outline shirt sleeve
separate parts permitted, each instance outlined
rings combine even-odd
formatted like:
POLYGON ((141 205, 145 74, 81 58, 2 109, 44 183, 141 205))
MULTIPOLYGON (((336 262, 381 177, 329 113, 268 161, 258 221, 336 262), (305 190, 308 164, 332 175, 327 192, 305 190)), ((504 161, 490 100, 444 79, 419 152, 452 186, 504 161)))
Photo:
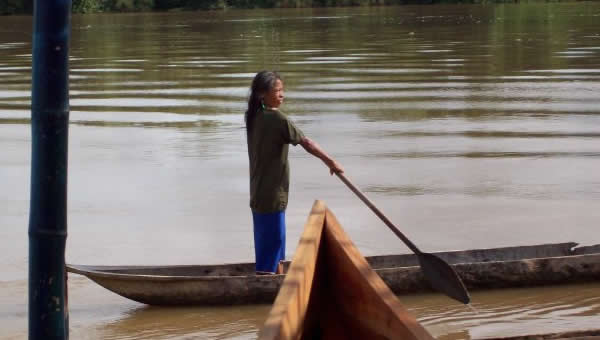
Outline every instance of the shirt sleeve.
POLYGON ((305 136, 301 129, 296 126, 293 121, 283 114, 281 112, 282 122, 282 129, 283 139, 285 143, 294 145, 295 146, 300 143, 305 136))

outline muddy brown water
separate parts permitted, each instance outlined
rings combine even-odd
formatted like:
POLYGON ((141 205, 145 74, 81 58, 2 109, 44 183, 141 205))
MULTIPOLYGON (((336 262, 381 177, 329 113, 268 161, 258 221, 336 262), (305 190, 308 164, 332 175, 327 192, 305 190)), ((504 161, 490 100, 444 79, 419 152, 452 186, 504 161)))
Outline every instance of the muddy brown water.
MULTIPOLYGON (((69 218, 66 260, 78 264, 194 264, 248 262, 254 258, 248 201, 248 172, 242 112, 252 74, 263 68, 279 70, 285 79, 286 99, 283 108, 307 134, 344 165, 347 175, 424 251, 434 251, 572 241, 587 245, 600 243, 600 96, 600 2, 479 6, 439 6, 366 8, 82 15, 73 17, 70 67, 69 218)), ((1 17, 0 23, 0 339, 25 339, 27 332, 27 229, 29 212, 31 17, 1 17)), ((472 293, 475 312, 436 294, 401 298, 433 334, 443 339, 462 339, 600 327, 600 285, 590 284, 472 293)), ((71 333, 72 339, 254 339, 269 306, 225 308, 150 308, 122 298, 77 275, 69 278, 71 333)), ((287 258, 291 258, 314 198, 326 201, 364 255, 409 252, 375 216, 317 161, 298 148, 291 148, 292 178, 288 222, 287 258)))

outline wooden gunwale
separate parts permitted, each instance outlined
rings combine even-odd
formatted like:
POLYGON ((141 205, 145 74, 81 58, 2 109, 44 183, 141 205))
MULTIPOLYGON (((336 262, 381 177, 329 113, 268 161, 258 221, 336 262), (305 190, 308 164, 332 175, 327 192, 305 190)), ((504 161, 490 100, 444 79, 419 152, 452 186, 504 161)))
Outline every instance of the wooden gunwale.
MULTIPOLYGON (((68 271, 74 273, 86 276, 92 275, 96 277, 107 278, 114 278, 122 280, 128 280, 151 279, 157 281, 194 281, 198 280, 203 281, 208 281, 221 280, 224 278, 244 278, 249 275, 230 275, 226 276, 218 275, 165 275, 139 274, 123 273, 103 271, 97 266, 73 265, 68 265, 68 271)), ((155 266, 105 266, 111 270, 148 269, 152 270, 158 268, 155 266), (114 268, 116 267, 121 268, 121 269, 114 268)), ((186 266, 163 266, 163 268, 168 269, 175 267, 185 269, 186 266)), ((199 267, 196 265, 189 265, 189 268, 194 268, 199 267)))
MULTIPOLYGON (((110 266, 94 265, 84 265, 68 264, 68 271, 82 275, 90 273, 102 277, 118 277, 123 279, 141 277, 167 280, 183 278, 189 279, 233 277, 246 277, 253 274, 253 263, 235 263, 233 264, 211 265, 159 265, 155 266, 133 265, 110 266), (245 272, 238 274, 223 273, 218 275, 203 274, 185 275, 173 273, 175 271, 183 271, 198 272, 198 268, 212 268, 220 267, 227 271, 229 267, 242 267, 245 272), (143 271, 156 272, 165 272, 168 274, 144 274, 143 271)), ((453 265, 471 264, 473 263, 490 264, 498 262, 516 262, 526 260, 535 260, 545 258, 576 258, 580 256, 600 255, 600 245, 595 246, 577 247, 575 242, 511 247, 491 248, 431 253, 440 257, 453 265), (473 253, 483 254, 474 259, 473 253), (501 256, 500 260, 493 259, 497 255, 501 256), (509 255, 520 252, 524 255, 509 255)), ((377 271, 399 268, 407 268, 418 267, 418 263, 413 254, 403 254, 399 255, 378 255, 365 257, 371 266, 377 271)), ((289 261, 285 261, 285 267, 289 266, 289 261)), ((212 269, 205 271, 212 273, 212 269)))

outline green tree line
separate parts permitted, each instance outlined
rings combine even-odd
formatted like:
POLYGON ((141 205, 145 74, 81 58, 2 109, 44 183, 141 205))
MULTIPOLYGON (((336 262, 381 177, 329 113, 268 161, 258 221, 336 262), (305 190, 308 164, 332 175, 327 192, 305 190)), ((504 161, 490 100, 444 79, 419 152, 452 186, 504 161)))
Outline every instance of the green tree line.
MULTIPOLYGON (((488 3, 511 2, 530 2, 530 0, 72 0, 73 13, 116 12, 187 10, 202 10, 236 8, 250 9, 255 8, 283 8, 316 7, 373 6, 412 4, 457 3, 488 3)), ((19 14, 33 14, 33 0, 0 0, 0 15, 19 14)), ((540 0, 555 2, 553 0, 540 0)))

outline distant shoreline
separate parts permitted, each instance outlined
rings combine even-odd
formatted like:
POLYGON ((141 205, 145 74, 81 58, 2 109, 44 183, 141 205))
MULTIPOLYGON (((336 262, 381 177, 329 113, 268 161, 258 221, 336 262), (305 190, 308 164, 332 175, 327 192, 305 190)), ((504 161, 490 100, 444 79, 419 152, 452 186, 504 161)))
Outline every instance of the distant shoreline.
MULTIPOLYGON (((326 8, 359 7, 379 7, 405 5, 461 4, 545 3, 574 2, 592 2, 600 0, 73 0, 73 14, 96 13, 121 13, 144 12, 190 11, 213 10, 240 9, 298 8, 326 8)), ((33 15, 33 0, 13 0, 0 4, 0 15, 33 15)))

